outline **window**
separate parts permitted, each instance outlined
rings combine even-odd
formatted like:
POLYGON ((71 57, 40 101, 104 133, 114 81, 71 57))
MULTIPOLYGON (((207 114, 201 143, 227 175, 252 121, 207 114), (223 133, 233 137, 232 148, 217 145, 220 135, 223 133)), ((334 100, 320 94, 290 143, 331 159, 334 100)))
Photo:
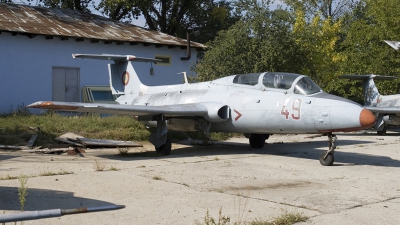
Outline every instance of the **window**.
POLYGON ((159 65, 170 66, 171 64, 171 56, 168 56, 156 55, 155 58, 156 59, 162 60, 162 62, 158 62, 155 64, 159 65))
POLYGON ((268 88, 282 89, 286 90, 290 88, 291 88, 292 84, 296 78, 300 76, 300 74, 296 74, 277 72, 268 72, 264 75, 263 80, 263 85, 268 88))
POLYGON ((82 100, 83 102, 87 102, 94 103, 94 102, 99 103, 105 103, 116 104, 115 100, 118 96, 117 95, 113 95, 109 86, 89 85, 91 86, 84 86, 82 89, 82 100))
POLYGON ((246 85, 250 85, 254 86, 254 85, 258 84, 258 80, 261 73, 254 73, 250 74, 240 74, 235 76, 233 82, 233 83, 246 85))

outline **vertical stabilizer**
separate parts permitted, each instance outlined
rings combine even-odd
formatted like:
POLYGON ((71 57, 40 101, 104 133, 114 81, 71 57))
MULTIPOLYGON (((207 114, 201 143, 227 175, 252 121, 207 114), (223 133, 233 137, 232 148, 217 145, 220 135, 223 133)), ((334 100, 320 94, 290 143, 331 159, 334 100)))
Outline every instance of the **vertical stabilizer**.
POLYGON ((344 75, 340 77, 343 78, 357 80, 362 80, 362 84, 364 97, 364 105, 367 106, 375 106, 381 101, 382 97, 379 92, 374 80, 389 80, 394 79, 397 77, 389 76, 381 76, 372 74, 370 75, 344 75))
MULTIPOLYGON (((156 63, 162 60, 148 58, 138 57, 132 55, 128 55, 96 54, 72 54, 73 58, 85 58, 103 60, 112 60, 115 62, 112 64, 108 64, 109 76, 109 81, 112 94, 121 95, 128 95, 130 100, 140 95, 141 87, 146 87, 140 81, 138 76, 131 63, 131 61, 156 63)), ((125 99, 120 100, 124 100, 125 104, 129 103, 125 99)))
POLYGON ((380 100, 380 94, 373 79, 376 75, 369 75, 369 77, 368 77, 362 81, 363 92, 364 96, 364 105, 367 106, 376 106, 376 105, 380 100))
POLYGON ((118 61, 113 64, 109 64, 108 63, 110 88, 111 88, 113 94, 122 95, 120 94, 129 95, 134 95, 138 96, 139 94, 141 83, 130 61, 118 61))

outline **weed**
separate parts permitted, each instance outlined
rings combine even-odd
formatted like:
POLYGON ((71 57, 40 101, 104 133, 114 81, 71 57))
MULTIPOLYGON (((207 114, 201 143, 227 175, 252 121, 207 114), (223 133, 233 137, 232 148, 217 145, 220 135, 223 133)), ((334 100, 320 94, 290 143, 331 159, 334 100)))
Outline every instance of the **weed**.
POLYGON ((212 217, 209 215, 209 211, 207 210, 204 220, 204 223, 202 224, 209 225, 226 225, 230 224, 230 217, 228 216, 223 216, 222 213, 222 206, 219 211, 219 215, 218 220, 216 220, 212 217))
POLYGON ((219 161, 219 158, 217 157, 214 158, 215 161, 219 161))
MULTIPOLYGON (((244 216, 245 212, 249 199, 249 198, 243 195, 243 193, 240 193, 239 199, 238 201, 237 218, 235 222, 235 224, 241 224, 244 216), (245 199, 244 205, 242 201, 244 197, 245 199)), ((234 200, 234 206, 236 210, 236 197, 234 200)), ((248 192, 247 195, 248 197, 248 192)))
POLYGON ((163 179, 159 176, 155 176, 154 175, 153 180, 161 180, 163 179))
POLYGON ((28 179, 26 175, 21 175, 20 177, 19 175, 20 188, 19 186, 18 191, 19 199, 21 207, 21 211, 24 211, 24 207, 26 200, 25 196, 26 197, 28 195, 27 190, 27 181, 28 179))
POLYGON ((269 224, 278 225, 289 225, 300 222, 304 222, 309 218, 300 213, 291 213, 287 211, 283 211, 285 212, 279 216, 274 218, 272 222, 269 224))
POLYGON ((59 172, 43 172, 38 176, 51 176, 62 175, 73 174, 73 172, 63 170, 62 168, 59 172))
POLYGON ((104 170, 106 165, 102 164, 99 160, 96 159, 95 162, 95 166, 94 164, 95 171, 103 171, 104 170))
POLYGON ((142 166, 138 166, 137 168, 145 168, 147 166, 144 165, 140 165, 142 166))
POLYGON ((128 153, 129 149, 127 148, 118 148, 119 154, 121 155, 125 155, 123 156, 128 155, 128 153))
POLYGON ((8 180, 19 179, 19 177, 17 176, 11 176, 8 174, 4 177, 0 177, 0 180, 8 180))
POLYGON ((116 167, 112 166, 110 168, 111 171, 118 171, 118 169, 116 167))

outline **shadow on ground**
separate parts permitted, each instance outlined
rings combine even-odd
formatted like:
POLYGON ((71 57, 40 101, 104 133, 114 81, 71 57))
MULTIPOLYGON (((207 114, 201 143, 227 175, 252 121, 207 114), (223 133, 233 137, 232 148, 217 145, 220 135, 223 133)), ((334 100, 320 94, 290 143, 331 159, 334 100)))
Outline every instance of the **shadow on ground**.
MULTIPOLYGON (((26 200, 24 210, 27 211, 43 210, 52 209, 65 209, 82 208, 114 205, 113 203, 92 199, 77 197, 74 196, 73 192, 58 191, 45 189, 36 189, 28 187, 28 195, 26 196, 26 200)), ((20 205, 18 193, 18 187, 6 187, 0 186, 0 210, 13 210, 20 211, 20 205)))
MULTIPOLYGON (((125 155, 113 154, 100 154, 96 156, 111 159, 128 161, 154 159, 182 158, 193 157, 201 157, 219 155, 244 155, 248 154, 271 155, 316 160, 319 164, 319 156, 322 151, 328 149, 328 144, 327 140, 314 140, 309 142, 291 142, 287 143, 283 142, 272 143, 268 143, 261 149, 253 149, 246 143, 226 143, 220 142, 216 144, 207 146, 190 146, 172 150, 170 155, 166 156, 161 156, 152 150, 145 152, 129 152, 125 155)), ((346 164, 355 165, 369 165, 389 167, 400 167, 400 161, 389 157, 350 152, 350 148, 342 149, 338 148, 335 153, 335 166, 346 164)), ((338 146, 354 146, 354 148, 360 148, 360 146, 376 143, 371 141, 353 140, 339 140, 337 143, 338 146)))

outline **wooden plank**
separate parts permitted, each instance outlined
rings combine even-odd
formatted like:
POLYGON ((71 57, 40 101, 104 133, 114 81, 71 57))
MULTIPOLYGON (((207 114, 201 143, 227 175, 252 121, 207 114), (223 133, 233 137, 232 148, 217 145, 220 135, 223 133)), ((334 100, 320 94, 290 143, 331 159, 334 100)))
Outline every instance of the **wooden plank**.
POLYGON ((143 145, 141 144, 129 141, 121 141, 102 139, 97 139, 81 138, 77 138, 77 140, 78 140, 86 146, 90 146, 109 147, 142 147, 143 145))
POLYGON ((38 135, 36 134, 32 135, 32 136, 29 141, 27 145, 25 146, 29 147, 33 147, 34 143, 36 140, 38 135))

